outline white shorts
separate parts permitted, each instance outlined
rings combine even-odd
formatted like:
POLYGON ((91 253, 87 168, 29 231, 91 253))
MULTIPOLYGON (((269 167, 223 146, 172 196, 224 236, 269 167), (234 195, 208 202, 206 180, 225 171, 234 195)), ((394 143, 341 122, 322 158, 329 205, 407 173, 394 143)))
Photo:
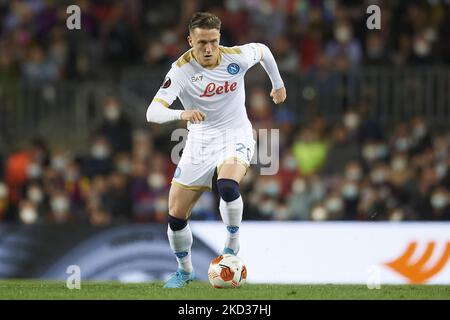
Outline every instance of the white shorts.
POLYGON ((227 163, 242 163, 248 168, 254 153, 256 142, 253 137, 252 130, 235 130, 235 131, 220 135, 208 138, 204 137, 200 138, 193 134, 188 135, 183 153, 173 176, 172 183, 184 188, 194 190, 211 190, 212 186, 212 179, 216 169, 219 171, 222 164, 227 163))

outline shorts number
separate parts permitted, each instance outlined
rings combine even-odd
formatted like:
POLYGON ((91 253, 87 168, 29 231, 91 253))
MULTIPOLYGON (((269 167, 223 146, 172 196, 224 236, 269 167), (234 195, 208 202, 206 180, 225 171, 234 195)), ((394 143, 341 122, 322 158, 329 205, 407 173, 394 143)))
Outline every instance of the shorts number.
POLYGON ((245 153, 244 149, 246 149, 246 152, 247 160, 250 161, 250 148, 246 148, 246 146, 242 143, 237 143, 236 146, 236 150, 237 152, 241 152, 243 154, 245 153))

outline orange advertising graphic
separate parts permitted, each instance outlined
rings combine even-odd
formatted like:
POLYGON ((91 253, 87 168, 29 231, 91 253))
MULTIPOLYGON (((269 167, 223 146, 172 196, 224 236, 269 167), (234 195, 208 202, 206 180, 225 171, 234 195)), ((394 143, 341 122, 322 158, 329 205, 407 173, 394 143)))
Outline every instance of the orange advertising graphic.
POLYGON ((392 261, 385 264, 392 269, 406 278, 412 284, 423 284, 436 275, 444 268, 448 261, 450 256, 450 240, 446 245, 444 251, 441 253, 435 251, 436 242, 432 241, 428 243, 424 252, 417 261, 411 261, 411 258, 417 248, 417 242, 413 240, 408 246, 402 255, 392 261), (429 260, 433 254, 441 254, 436 263, 430 267, 425 267, 425 265, 429 260))

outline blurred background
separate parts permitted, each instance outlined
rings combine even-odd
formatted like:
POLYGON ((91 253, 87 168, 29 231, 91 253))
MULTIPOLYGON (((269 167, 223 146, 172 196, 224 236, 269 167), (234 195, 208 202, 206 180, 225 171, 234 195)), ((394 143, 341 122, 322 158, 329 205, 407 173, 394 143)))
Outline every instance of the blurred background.
MULTIPOLYGON (((193 12, 207 9, 222 19, 222 45, 230 46, 253 42, 265 42, 273 51, 286 84, 289 99, 281 106, 274 106, 269 97, 270 82, 260 66, 253 68, 246 76, 248 114, 255 128, 280 129, 280 171, 274 176, 259 176, 259 164, 253 165, 241 185, 247 220, 350 220, 354 221, 405 220, 450 220, 450 214, 450 67, 450 1, 440 0, 408 1, 297 0, 149 1, 133 0, 115 1, 101 0, 91 1, 16 0, 0 2, 0 223, 13 222, 21 224, 77 224, 101 226, 145 222, 166 223, 168 189, 176 165, 170 162, 171 132, 186 125, 182 121, 160 126, 146 123, 145 111, 173 62, 187 49, 187 23, 193 12), (375 3, 381 7, 381 30, 368 31, 366 7, 375 3), (68 30, 66 7, 76 3, 81 9, 81 30, 68 30)), ((193 220, 219 220, 217 192, 204 194, 193 212, 193 220)))

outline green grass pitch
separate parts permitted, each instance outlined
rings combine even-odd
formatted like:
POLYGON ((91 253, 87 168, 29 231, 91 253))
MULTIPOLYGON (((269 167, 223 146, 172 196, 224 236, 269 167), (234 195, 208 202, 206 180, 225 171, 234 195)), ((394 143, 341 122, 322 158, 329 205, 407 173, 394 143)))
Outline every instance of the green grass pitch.
POLYGON ((93 299, 110 300, 114 299, 123 300, 133 299, 164 300, 248 300, 256 299, 261 300, 331 300, 335 299, 344 300, 374 300, 378 299, 387 300, 417 299, 422 300, 429 299, 450 300, 450 286, 426 285, 381 285, 380 289, 369 290, 365 285, 309 285, 245 284, 242 288, 230 289, 214 289, 206 282, 194 281, 185 288, 181 289, 162 289, 163 282, 154 282, 135 284, 127 284, 116 282, 101 282, 81 281, 81 289, 68 289, 64 282, 40 280, 0 280, 0 299, 35 299, 39 300, 54 299, 63 300, 68 299, 72 300, 76 299, 89 300, 93 299))

